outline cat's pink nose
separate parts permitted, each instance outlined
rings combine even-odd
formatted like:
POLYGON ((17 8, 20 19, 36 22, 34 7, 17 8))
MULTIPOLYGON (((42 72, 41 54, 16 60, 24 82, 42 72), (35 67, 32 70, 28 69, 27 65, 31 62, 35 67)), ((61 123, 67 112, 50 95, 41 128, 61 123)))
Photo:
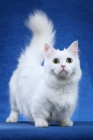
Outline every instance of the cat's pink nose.
POLYGON ((62 68, 64 69, 66 66, 65 65, 61 65, 62 68))

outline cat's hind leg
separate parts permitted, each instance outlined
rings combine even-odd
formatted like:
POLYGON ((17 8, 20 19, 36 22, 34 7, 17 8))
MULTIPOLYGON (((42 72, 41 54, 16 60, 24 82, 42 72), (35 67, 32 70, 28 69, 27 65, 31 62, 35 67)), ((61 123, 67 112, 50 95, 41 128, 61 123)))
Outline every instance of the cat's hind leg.
POLYGON ((6 122, 12 122, 10 123, 14 122, 17 122, 18 120, 19 112, 17 111, 12 110, 9 116, 6 120, 6 122))
POLYGON ((14 97, 10 98, 11 107, 11 111, 9 116, 6 120, 6 122, 12 122, 10 123, 14 122, 17 122, 18 121, 19 113, 17 106, 16 101, 14 97))

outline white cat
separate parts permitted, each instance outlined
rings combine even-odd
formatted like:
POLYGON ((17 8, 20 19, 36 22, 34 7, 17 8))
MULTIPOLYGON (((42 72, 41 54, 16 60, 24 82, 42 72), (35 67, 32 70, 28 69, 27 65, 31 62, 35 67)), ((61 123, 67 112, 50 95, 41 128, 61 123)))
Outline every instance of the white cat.
POLYGON ((52 47, 54 44, 55 31, 53 29, 53 25, 52 23, 44 13, 40 11, 38 11, 31 15, 30 14, 29 19, 26 23, 29 28, 33 31, 33 37, 30 44, 26 49, 21 55, 18 62, 18 66, 16 70, 14 72, 12 76, 9 84, 10 90, 10 94, 11 112, 9 116, 6 120, 6 122, 17 122, 19 114, 23 113, 30 121, 34 121, 36 127, 47 127, 49 122, 53 121, 57 121, 61 126, 71 126, 74 124, 73 123, 70 119, 76 106, 78 95, 78 84, 81 77, 81 72, 79 59, 78 54, 78 42, 76 41, 71 44, 68 48, 63 50, 64 51, 56 50, 52 47), (41 64, 44 59, 45 56, 45 59, 44 66, 41 66, 41 64))

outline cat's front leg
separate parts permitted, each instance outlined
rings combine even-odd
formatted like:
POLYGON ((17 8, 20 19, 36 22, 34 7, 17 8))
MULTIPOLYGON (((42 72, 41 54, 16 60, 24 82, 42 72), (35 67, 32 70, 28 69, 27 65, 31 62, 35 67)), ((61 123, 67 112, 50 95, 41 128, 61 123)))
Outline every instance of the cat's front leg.
POLYGON ((69 119, 64 119, 66 120, 62 120, 59 122, 60 126, 73 126, 73 121, 72 121, 69 119))
POLYGON ((68 107, 68 109, 64 109, 64 113, 63 111, 62 114, 60 116, 59 121, 59 125, 62 126, 73 126, 73 121, 71 120, 70 119, 73 113, 74 108, 72 107, 68 107))
POLYGON ((45 119, 41 118, 36 118, 34 119, 35 123, 35 126, 38 127, 48 127, 48 123, 45 119))
POLYGON ((43 98, 41 97, 37 99, 35 97, 34 99, 31 107, 31 111, 33 119, 35 123, 35 126, 38 127, 48 127, 48 122, 47 121, 49 117, 48 105, 46 104, 48 104, 44 99, 44 97, 42 101, 41 99, 43 98))
MULTIPOLYGON (((37 127, 48 127, 48 123, 46 117, 41 110, 42 110, 42 108, 39 112, 37 111, 33 111, 32 115, 35 123, 36 128, 37 127)), ((44 112, 45 114, 45 111, 44 112)))

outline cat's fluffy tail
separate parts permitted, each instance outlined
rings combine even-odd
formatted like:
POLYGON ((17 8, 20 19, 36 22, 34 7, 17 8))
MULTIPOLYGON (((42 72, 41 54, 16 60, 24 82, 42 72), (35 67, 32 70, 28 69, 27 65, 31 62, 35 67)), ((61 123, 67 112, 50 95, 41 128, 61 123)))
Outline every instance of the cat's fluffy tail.
POLYGON ((25 51, 22 53, 18 61, 19 61, 18 67, 24 67, 28 65, 35 64, 41 64, 44 58, 44 44, 47 43, 52 46, 54 45, 55 31, 54 31, 52 22, 50 21, 46 15, 46 14, 41 11, 36 11, 35 13, 30 15, 28 21, 26 23, 27 27, 33 32, 33 35, 30 45, 26 47, 25 51))

